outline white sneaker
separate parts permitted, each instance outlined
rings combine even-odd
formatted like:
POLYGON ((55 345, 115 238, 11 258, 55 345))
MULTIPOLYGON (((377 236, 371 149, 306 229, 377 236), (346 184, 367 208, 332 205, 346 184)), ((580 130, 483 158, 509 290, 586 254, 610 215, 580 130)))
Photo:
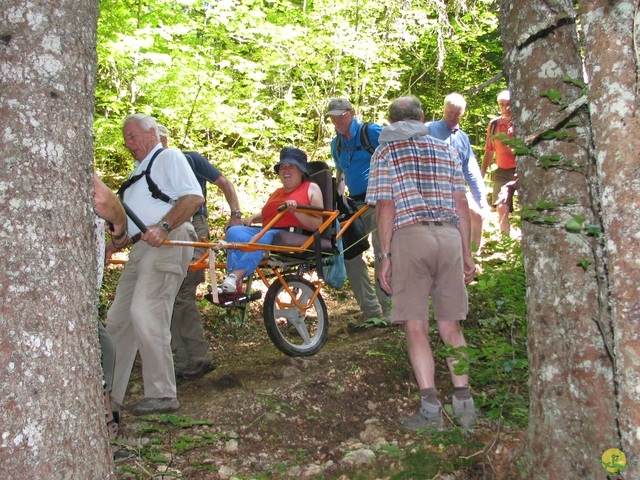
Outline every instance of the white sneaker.
POLYGON ((231 274, 222 282, 221 287, 222 291, 226 293, 236 293, 237 291, 237 279, 235 275, 231 274))

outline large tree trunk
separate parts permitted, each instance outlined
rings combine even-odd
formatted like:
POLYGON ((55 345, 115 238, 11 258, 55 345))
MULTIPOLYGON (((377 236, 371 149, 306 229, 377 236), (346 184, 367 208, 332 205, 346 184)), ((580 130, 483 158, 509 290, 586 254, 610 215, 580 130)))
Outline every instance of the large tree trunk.
POLYGON ((92 203, 93 119, 96 58, 95 50, 98 3, 90 0, 49 2, 41 1, 3 0, 0 12, 0 207, 0 414, 0 477, 15 479, 54 478, 83 479, 114 478, 109 445, 106 434, 97 326, 94 217, 92 203))
MULTIPOLYGON (((639 293, 640 277, 640 221, 638 215, 640 211, 640 129, 638 85, 638 58, 637 43, 640 39, 634 36, 640 16, 636 11, 636 2, 618 2, 594 1, 581 5, 581 20, 584 30, 585 64, 590 80, 590 118, 597 155, 598 181, 602 184, 600 200, 609 278, 608 306, 611 310, 617 393, 620 448, 634 460, 640 460, 640 299, 639 293)), ((640 478, 640 465, 629 471, 629 478, 640 478)))
POLYGON ((522 205, 533 210, 523 219, 523 254, 526 268, 531 401, 528 433, 522 465, 522 478, 602 478, 605 472, 599 462, 605 450, 617 447, 631 457, 637 456, 639 440, 636 430, 640 423, 638 335, 640 331, 638 293, 640 253, 638 209, 638 133, 636 79, 632 39, 634 5, 627 2, 582 2, 576 12, 571 2, 550 3, 543 0, 515 0, 502 3, 501 17, 506 67, 517 137, 526 139, 532 151, 518 159, 522 205), (538 135, 545 130, 572 134, 572 141, 538 135), (545 155, 561 154, 552 168, 544 169, 545 155), (570 104, 567 109, 551 102, 544 93, 558 92, 558 102, 570 104), (583 228, 566 229, 565 223, 584 218, 583 228), (578 24, 582 24, 583 44, 578 41, 578 24), (586 82, 583 91, 578 82, 586 82))

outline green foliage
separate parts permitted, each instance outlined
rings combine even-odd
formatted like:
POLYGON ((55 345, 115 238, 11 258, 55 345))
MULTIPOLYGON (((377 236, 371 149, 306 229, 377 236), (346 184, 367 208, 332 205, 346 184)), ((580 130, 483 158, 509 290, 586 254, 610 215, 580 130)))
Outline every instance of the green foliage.
POLYGON ((98 65, 95 118, 96 168, 111 186, 119 185, 132 167, 132 159, 122 144, 121 125, 124 116, 137 111, 153 115, 170 130, 172 146, 202 151, 242 190, 255 197, 265 190, 264 180, 275 179, 271 166, 281 146, 293 145, 306 149, 313 159, 328 160, 328 143, 335 131, 322 117, 327 101, 334 96, 349 96, 362 119, 383 122, 390 99, 405 93, 415 93, 425 102, 425 110, 439 117, 444 96, 454 90, 469 95, 466 122, 473 141, 483 144, 488 117, 495 111, 495 95, 505 84, 488 83, 486 87, 478 87, 501 71, 501 49, 493 1, 440 3, 429 0, 401 4, 367 0, 363 3, 318 1, 310 2, 235 0, 224 2, 205 2, 181 0, 149 0, 131 5, 113 0, 102 1, 98 30, 98 65))
POLYGON ((498 133, 493 136, 494 139, 500 140, 503 145, 510 147, 513 151, 515 155, 530 155, 534 153, 534 151, 523 139, 516 137, 510 138, 504 133, 498 133))
POLYGON ((579 215, 573 214, 569 220, 565 223, 565 227, 569 232, 574 233, 582 233, 589 236, 599 236, 602 230, 601 226, 597 224, 586 223, 583 217, 579 215))
POLYGON ((577 263, 578 266, 580 267, 585 271, 587 271, 589 267, 593 264, 593 260, 591 259, 579 259, 577 263))
POLYGON ((466 361, 460 361, 460 369, 470 369, 470 380, 474 388, 474 398, 485 416, 492 419, 500 418, 509 423, 525 426, 528 413, 528 368, 526 338, 525 280, 521 249, 519 243, 503 237, 498 244, 490 241, 485 247, 485 252, 500 247, 504 255, 494 255, 493 259, 483 264, 483 270, 476 283, 469 286, 470 306, 471 310, 465 326, 465 334, 468 345, 466 349, 459 349, 459 353, 464 353, 466 361))
POLYGON ((569 220, 565 223, 565 227, 568 231, 573 232, 581 232, 582 230, 582 225, 584 221, 584 220, 581 216, 577 215, 574 214, 570 220, 569 220))
POLYGON ((553 154, 551 155, 544 155, 540 156, 537 160, 538 165, 547 170, 554 167, 559 167, 560 165, 568 163, 562 154, 553 154))
POLYGON ((181 416, 173 414, 157 414, 144 416, 145 420, 162 424, 169 424, 175 427, 185 428, 190 427, 197 425, 212 425, 212 422, 207 420, 194 420, 188 417, 181 416))
POLYGON ((548 130, 541 135, 542 140, 555 140, 572 141, 576 138, 565 130, 548 130))
POLYGON ((523 219, 531 223, 542 225, 556 225, 559 221, 558 219, 550 215, 544 214, 537 210, 528 209, 524 209, 515 213, 523 219))
POLYGON ((543 92, 539 95, 542 97, 546 97, 547 98, 553 103, 558 105, 561 104, 562 94, 562 93, 556 90, 550 90, 552 91, 543 92))
POLYGON ((391 476, 391 480, 398 480, 422 478, 435 478, 442 470, 447 471, 454 470, 448 461, 444 466, 441 457, 437 452, 427 450, 423 447, 414 452, 410 452, 406 455, 405 462, 408 468, 402 472, 395 475, 391 476))

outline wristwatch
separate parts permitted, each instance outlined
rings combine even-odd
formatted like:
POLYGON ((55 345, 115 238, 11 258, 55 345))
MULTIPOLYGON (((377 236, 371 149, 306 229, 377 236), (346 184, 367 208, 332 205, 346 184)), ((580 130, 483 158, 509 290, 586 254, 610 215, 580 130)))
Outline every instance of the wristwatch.
POLYGON ((231 217, 236 216, 234 217, 242 218, 243 215, 241 211, 237 210, 239 211, 231 211, 230 215, 231 217))
POLYGON ((165 231, 169 233, 172 229, 168 222, 164 221, 162 221, 158 223, 165 231))
POLYGON ((379 253, 378 255, 378 259, 381 260, 385 259, 386 258, 391 258, 391 253, 379 253))

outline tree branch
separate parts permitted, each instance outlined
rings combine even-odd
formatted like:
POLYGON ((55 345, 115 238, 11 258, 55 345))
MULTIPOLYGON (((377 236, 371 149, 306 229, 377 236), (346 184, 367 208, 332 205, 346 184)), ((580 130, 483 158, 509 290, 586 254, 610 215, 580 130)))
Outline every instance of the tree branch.
POLYGON ((535 143, 543 133, 556 128, 564 122, 576 112, 580 108, 586 104, 588 100, 586 95, 584 95, 579 98, 566 107, 560 116, 556 120, 552 125, 541 128, 536 131, 529 136, 525 138, 525 143, 528 145, 535 143))
POLYGON ((473 95, 477 93, 487 87, 493 84, 498 82, 503 76, 503 72, 499 72, 488 80, 476 86, 469 88, 465 93, 468 95, 473 95))

